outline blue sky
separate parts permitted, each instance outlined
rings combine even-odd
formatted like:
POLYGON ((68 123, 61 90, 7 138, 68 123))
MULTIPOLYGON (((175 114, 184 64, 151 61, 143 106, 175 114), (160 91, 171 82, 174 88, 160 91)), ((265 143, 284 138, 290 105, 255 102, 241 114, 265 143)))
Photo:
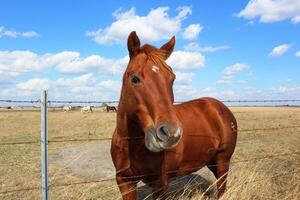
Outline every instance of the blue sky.
POLYGON ((126 45, 126 39, 130 31, 135 30, 143 43, 149 43, 158 46, 163 45, 171 36, 176 35, 176 46, 173 54, 167 61, 174 70, 177 76, 174 88, 176 100, 185 100, 203 96, 211 96, 220 99, 287 99, 300 98, 300 0, 220 1, 134 1, 67 1, 7 1, 0 2, 0 98, 19 99, 32 99, 39 98, 41 89, 48 89, 51 99, 94 100, 118 100, 122 74, 128 61, 128 55, 126 45))

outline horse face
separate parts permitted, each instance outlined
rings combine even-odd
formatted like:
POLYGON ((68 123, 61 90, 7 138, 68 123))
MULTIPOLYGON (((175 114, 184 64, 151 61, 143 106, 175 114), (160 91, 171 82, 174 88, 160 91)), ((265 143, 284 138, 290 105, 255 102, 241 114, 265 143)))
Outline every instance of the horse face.
POLYGON ((149 45, 145 45, 140 48, 140 42, 135 32, 133 32, 129 35, 128 42, 128 47, 130 58, 130 60, 123 78, 122 96, 126 104, 126 113, 130 115, 144 132, 145 136, 145 145, 150 151, 159 152, 176 146, 180 140, 182 133, 181 125, 177 117, 175 109, 173 105, 174 100, 172 87, 175 76, 170 67, 166 65, 165 60, 169 57, 173 50, 175 43, 175 38, 173 38, 159 49, 149 45))

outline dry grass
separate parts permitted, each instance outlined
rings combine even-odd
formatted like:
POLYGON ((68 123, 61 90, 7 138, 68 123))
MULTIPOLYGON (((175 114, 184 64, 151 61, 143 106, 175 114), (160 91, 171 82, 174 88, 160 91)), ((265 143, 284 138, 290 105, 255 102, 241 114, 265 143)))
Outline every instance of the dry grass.
MULTIPOLYGON (((300 199, 300 172, 292 173, 300 169, 300 155, 291 153, 300 150, 300 128, 292 128, 268 131, 240 132, 237 145, 228 179, 228 190, 221 199, 300 199), (261 160, 252 160, 257 157, 263 157, 267 155, 279 155, 285 153, 289 154, 261 160), (241 160, 251 160, 247 162, 235 162, 241 160)), ((18 188, 31 187, 39 187, 40 177, 40 144, 25 144, 23 145, 0 145, 0 192, 18 188)), ((91 114, 81 114, 78 110, 67 113, 49 111, 49 139, 55 139, 104 138, 111 137, 115 124, 115 113, 103 113, 98 110, 91 114)), ((284 107, 231 107, 238 121, 239 129, 266 128, 275 127, 300 126, 300 108, 284 107)), ((0 110, 0 142, 21 141, 38 141, 40 137, 39 123, 40 115, 39 110, 23 111, 12 111, 0 110)), ((57 187, 50 187, 50 194, 52 199, 116 199, 120 197, 116 184, 112 182, 107 182, 57 187)), ((196 181, 190 180, 190 184, 183 189, 184 193, 175 195, 169 194, 171 199, 214 199, 212 192, 204 194, 205 188, 193 187, 200 184, 196 181)), ((78 177, 64 169, 51 167, 50 172, 50 184, 56 184, 85 181, 82 177, 78 177)), ((40 190, 35 190, 0 194, 0 199, 40 199, 40 190)), ((59 149, 82 144, 82 142, 70 142, 66 143, 49 143, 49 152, 59 149)), ((73 159, 80 159, 80 156, 73 159)))

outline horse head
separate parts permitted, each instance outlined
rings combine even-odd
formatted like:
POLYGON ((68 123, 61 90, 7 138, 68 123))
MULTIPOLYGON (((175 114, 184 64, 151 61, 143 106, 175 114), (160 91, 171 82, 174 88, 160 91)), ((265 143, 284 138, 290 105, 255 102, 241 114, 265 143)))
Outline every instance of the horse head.
POLYGON ((153 152, 158 152, 175 147, 180 141, 182 134, 182 127, 175 110, 174 106, 173 83, 175 79, 175 75, 170 67, 166 64, 165 60, 171 55, 175 45, 175 37, 173 37, 165 44, 159 48, 153 46, 148 44, 141 46, 136 32, 131 32, 128 38, 127 46, 128 48, 130 60, 123 76, 123 82, 120 102, 124 105, 124 111, 132 121, 133 119, 145 136, 145 145, 147 149, 153 152))

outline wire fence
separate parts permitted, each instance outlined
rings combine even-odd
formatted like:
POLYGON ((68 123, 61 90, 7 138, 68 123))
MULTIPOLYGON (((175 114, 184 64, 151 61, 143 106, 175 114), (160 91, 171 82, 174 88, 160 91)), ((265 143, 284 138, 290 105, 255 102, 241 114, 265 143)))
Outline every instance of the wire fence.
MULTIPOLYGON (((66 138, 61 138, 59 139, 50 139, 49 138, 48 143, 55 143, 74 142, 81 142, 100 141, 111 141, 112 138, 72 138, 74 139, 66 138)), ((271 131, 278 130, 291 129, 295 129, 300 128, 300 125, 296 125, 294 126, 283 126, 275 127, 263 128, 243 129, 239 129, 238 131, 239 133, 246 132, 248 133, 262 131, 271 131)), ((34 141, 12 141, 0 142, 0 145, 5 145, 32 144, 40 144, 40 141, 38 140, 34 141)), ((140 136, 138 137, 129 137, 123 138, 126 140, 135 140, 144 139, 144 136, 140 136)), ((219 133, 215 131, 214 131, 214 133, 219 133)))
MULTIPOLYGON (((113 182, 115 181, 115 177, 111 177, 113 178, 107 178, 99 180, 85 181, 74 182, 64 183, 56 183, 49 185, 49 189, 53 188, 62 187, 73 186, 89 184, 97 184, 105 182, 113 182)), ((239 185, 243 185, 251 183, 261 182, 269 180, 278 177, 291 176, 295 174, 300 174, 300 170, 298 169, 296 170, 289 171, 287 172, 275 173, 275 175, 270 176, 263 178, 254 179, 247 181, 244 182, 240 184, 239 185)), ((237 164, 255 161, 261 160, 270 159, 278 157, 285 156, 299 155, 300 152, 293 152, 291 153, 286 153, 278 155, 269 155, 267 156, 244 160, 239 160, 230 162, 231 166, 237 164)), ((41 188, 37 186, 35 187, 27 187, 11 189, 0 191, 0 194, 6 194, 20 192, 26 192, 40 189, 41 188)), ((136 176, 126 177, 127 179, 134 178, 140 178, 153 175, 158 175, 156 174, 144 174, 142 175, 136 176)), ((168 173, 173 173, 178 171, 179 170, 174 170, 168 173)), ((207 165, 207 167, 215 166, 217 165, 207 165)), ((115 187, 120 186, 120 184, 116 184, 115 187)), ((185 170, 195 170, 190 168, 185 170)), ((198 167, 194 169, 198 169, 201 167, 198 167)), ((238 186, 238 185, 234 185, 234 187, 238 186)), ((214 182, 213 185, 215 184, 214 182)))
MULTIPOLYGON (((270 159, 285 156, 287 156, 300 155, 300 151, 294 151, 294 152, 279 154, 270 155, 248 159, 232 161, 229 163, 232 165, 249 162, 270 159)), ((104 182, 115 181, 115 177, 111 177, 109 178, 101 179, 99 180, 83 181, 67 183, 58 183, 49 185, 49 188, 62 187, 78 185, 87 184, 99 183, 104 182)), ((244 182, 244 184, 255 182, 263 181, 267 180, 271 178, 289 175, 296 174, 300 174, 300 169, 298 170, 299 169, 287 172, 279 173, 278 173, 272 176, 270 176, 266 178, 262 178, 244 182)), ((22 192, 26 191, 37 190, 41 188, 39 187, 28 187, 24 188, 20 188, 2 191, 1 190, 0 194, 5 194, 17 192, 22 192)), ((141 174, 143 175, 129 176, 125 178, 129 179, 138 178, 142 178, 147 176, 151 176, 158 175, 160 174, 141 174)), ((177 170, 169 171, 168 173, 187 171, 199 169, 201 167, 193 167, 195 168, 190 168, 177 170)), ((217 165, 206 165, 207 167, 211 167, 220 165, 225 163, 220 163, 217 165)))
MULTIPOLYGON (((286 103, 288 104, 282 104, 286 106, 289 105, 288 103, 298 103, 294 105, 296 106, 300 106, 300 99, 255 99, 251 100, 221 100, 221 102, 226 103, 251 103, 247 105, 250 106, 262 106, 265 104, 252 104, 255 103, 277 103, 275 104, 269 104, 269 106, 278 106, 278 103, 286 103)), ((110 101, 103 101, 83 100, 49 100, 48 103, 51 104, 117 104, 120 102, 116 100, 110 101)), ((0 103, 20 103, 31 104, 40 103, 40 99, 32 100, 20 100, 4 99, 0 99, 0 103)), ((186 101, 178 101, 178 100, 173 103, 178 104, 185 102, 186 101)))
MULTIPOLYGON (((294 151, 289 153, 266 155, 266 156, 251 158, 252 159, 236 160, 233 161, 229 164, 235 165, 248 162, 277 158, 285 156, 300 156, 300 151, 294 151)), ((102 141, 110 141, 112 138, 61 138, 57 139, 52 139, 48 140, 49 144, 53 143, 74 142, 79 142, 102 141)), ((72 186, 77 185, 97 183, 106 182, 115 180, 115 176, 99 180, 85 181, 72 182, 68 183, 54 183, 49 185, 49 188, 72 186)), ((46 102, 49 104, 104 104, 102 103, 111 104, 118 104, 118 101, 80 101, 58 100, 51 100, 46 102)), ((224 100, 223 103, 272 103, 295 102, 300 102, 298 99, 274 100, 224 100)), ((270 131, 288 129, 296 129, 300 128, 300 125, 296 125, 292 126, 283 126, 263 128, 241 129, 237 132, 243 132, 247 133, 265 131, 270 131)), ((2 191, 0 191, 0 194, 6 194, 18 192, 22 192, 35 190, 39 190, 42 186, 38 186, 34 187, 6 188, 2 187, 2 191)), ((40 144, 40 139, 35 141, 10 141, 0 142, 0 145, 23 145, 40 144)), ((272 178, 277 177, 285 176, 293 174, 299 174, 300 170, 295 170, 290 172, 278 173, 272 176, 266 178, 249 181, 243 184, 247 184, 253 182, 257 182, 272 178)), ((34 104, 41 103, 40 99, 36 100, 20 100, 0 99, 0 102, 5 103, 17 103, 34 104)), ((137 137, 135 138, 124 138, 127 139, 144 139, 144 137, 137 137)), ((144 174, 139 176, 146 176, 153 175, 155 174, 144 174)), ((137 178, 137 176, 132 176, 126 178, 137 178)), ((215 166, 217 165, 210 165, 207 167, 215 166)), ((177 172, 176 170, 169 173, 177 172)), ((182 103, 177 101, 176 103, 182 103)), ((188 170, 193 170, 191 169, 185 169, 188 170)))

